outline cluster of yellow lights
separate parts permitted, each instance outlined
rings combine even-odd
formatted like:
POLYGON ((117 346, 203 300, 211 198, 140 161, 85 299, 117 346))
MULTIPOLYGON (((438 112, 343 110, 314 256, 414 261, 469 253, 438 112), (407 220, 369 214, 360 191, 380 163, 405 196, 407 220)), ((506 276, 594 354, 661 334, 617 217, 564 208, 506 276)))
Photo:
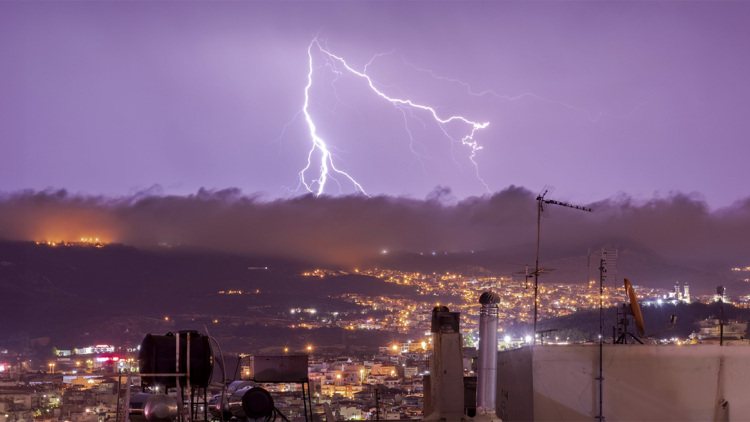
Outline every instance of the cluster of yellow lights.
POLYGON ((253 291, 233 290, 222 290, 218 291, 218 294, 223 295, 233 295, 254 294, 259 294, 261 293, 260 289, 257 289, 253 291))
POLYGON ((304 272, 301 274, 305 277, 313 277, 324 278, 327 276, 332 276, 337 274, 337 272, 329 270, 323 269, 315 269, 314 271, 310 272, 304 272))
MULTIPOLYGON (((457 300, 445 304, 452 310, 460 310, 463 315, 478 317, 476 303, 479 295, 490 284, 490 289, 498 289, 501 296, 500 307, 507 309, 500 314, 503 319, 516 318, 526 322, 532 320, 530 310, 533 309, 533 289, 529 288, 518 291, 519 285, 496 286, 497 280, 516 280, 512 278, 498 277, 488 277, 472 278, 449 272, 425 274, 376 268, 364 270, 356 269, 355 272, 379 278, 386 282, 400 284, 415 284, 420 295, 429 295, 438 293, 448 296, 454 296, 457 300)), ((570 314, 579 310, 598 307, 600 300, 605 302, 605 306, 621 301, 621 292, 616 288, 604 286, 601 295, 598 290, 599 286, 597 280, 589 280, 588 286, 547 285, 539 287, 538 301, 542 317, 561 316, 570 314)), ((349 323, 344 329, 373 329, 397 327, 404 332, 425 322, 421 316, 429 314, 427 302, 399 299, 387 296, 371 296, 352 294, 340 296, 345 300, 360 306, 394 313, 376 320, 369 319, 364 323, 349 323)), ((310 273, 313 277, 318 274, 310 273)))
POLYGON ((76 241, 71 242, 67 242, 64 240, 54 240, 36 241, 35 243, 38 245, 43 245, 54 246, 63 245, 67 243, 78 244, 87 244, 99 246, 106 243, 102 241, 97 237, 81 237, 76 241))

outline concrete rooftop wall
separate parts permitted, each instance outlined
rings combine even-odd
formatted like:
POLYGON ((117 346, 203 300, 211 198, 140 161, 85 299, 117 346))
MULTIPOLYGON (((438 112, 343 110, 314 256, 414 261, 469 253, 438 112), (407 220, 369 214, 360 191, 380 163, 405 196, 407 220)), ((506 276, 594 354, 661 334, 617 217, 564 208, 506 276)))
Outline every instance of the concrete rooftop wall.
MULTIPOLYGON (((626 421, 701 421, 722 420, 737 421, 750 420, 750 347, 707 345, 675 346, 603 345, 603 416, 607 422, 626 421)), ((529 420, 542 421, 571 421, 592 420, 598 415, 599 397, 599 345, 538 345, 499 353, 498 358, 498 378, 497 413, 505 422, 529 420)))

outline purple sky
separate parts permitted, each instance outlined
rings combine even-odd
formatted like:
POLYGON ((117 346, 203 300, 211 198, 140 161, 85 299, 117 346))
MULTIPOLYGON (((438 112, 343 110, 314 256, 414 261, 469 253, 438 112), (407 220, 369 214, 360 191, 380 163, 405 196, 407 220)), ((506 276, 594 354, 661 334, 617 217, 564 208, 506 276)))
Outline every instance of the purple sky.
MULTIPOLYGON (((232 187, 270 200, 301 195, 298 172, 304 168, 312 140, 302 110, 308 70, 307 49, 314 37, 360 73, 375 55, 366 72, 385 94, 433 107, 441 118, 456 114, 490 124, 473 138, 484 148, 476 153, 479 175, 493 193, 515 184, 536 192, 546 185, 556 186, 555 199, 588 203, 625 193, 641 200, 670 196, 670 192, 699 193, 712 209, 724 208, 747 196, 750 113, 750 2, 201 2, 29 2, 0 2, 0 140, 0 192, 61 188, 88 195, 127 196, 158 186, 151 192, 180 195, 232 187)), ((426 111, 397 108, 373 93, 366 84, 313 47, 313 71, 309 109, 317 129, 335 154, 335 165, 351 174, 369 194, 424 198, 437 186, 448 186, 457 200, 488 193, 469 159, 471 150, 447 138, 426 111)), ((466 134, 466 126, 451 124, 445 128, 457 140, 466 134)), ((352 185, 339 178, 342 193, 353 193, 352 185)), ((325 193, 339 194, 338 185, 329 181, 325 193)))

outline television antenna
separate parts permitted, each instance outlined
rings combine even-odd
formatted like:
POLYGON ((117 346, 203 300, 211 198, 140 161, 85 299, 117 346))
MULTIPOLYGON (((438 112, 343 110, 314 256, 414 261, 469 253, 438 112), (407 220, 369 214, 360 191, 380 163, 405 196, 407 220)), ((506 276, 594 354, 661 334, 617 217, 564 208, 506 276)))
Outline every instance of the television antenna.
POLYGON ((524 289, 528 289, 529 285, 529 279, 533 278, 535 274, 542 275, 548 274, 550 272, 555 271, 555 268, 541 268, 537 271, 530 271, 529 265, 525 265, 525 271, 517 271, 512 274, 515 275, 519 275, 524 276, 525 279, 522 285, 523 285, 524 289))
POLYGON ((592 212, 591 208, 571 204, 564 202, 549 199, 545 198, 547 194, 551 192, 549 187, 536 197, 538 214, 537 223, 537 234, 536 253, 535 268, 533 273, 534 279, 534 337, 533 344, 536 345, 536 340, 538 313, 538 279, 539 275, 542 270, 539 266, 540 235, 541 223, 541 219, 545 204, 551 204, 576 209, 581 211, 592 212))

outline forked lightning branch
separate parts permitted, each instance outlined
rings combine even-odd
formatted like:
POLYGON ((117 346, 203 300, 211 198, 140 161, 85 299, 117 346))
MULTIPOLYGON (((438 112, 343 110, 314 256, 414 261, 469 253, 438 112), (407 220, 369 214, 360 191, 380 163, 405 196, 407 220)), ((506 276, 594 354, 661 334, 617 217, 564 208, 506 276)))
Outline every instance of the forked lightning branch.
POLYGON ((333 181, 341 187, 343 183, 348 183, 357 192, 369 196, 365 189, 352 174, 337 167, 335 157, 327 141, 318 134, 316 122, 310 111, 310 91, 314 81, 315 57, 323 56, 327 62, 325 68, 340 74, 347 73, 362 80, 372 93, 374 98, 390 102, 399 109, 422 113, 432 120, 447 138, 454 142, 459 142, 468 149, 468 156, 475 169, 476 176, 489 192, 487 185, 480 176, 475 156, 482 148, 475 139, 476 132, 487 127, 490 122, 477 122, 460 115, 441 116, 434 107, 414 102, 410 99, 393 97, 378 89, 367 72, 367 67, 372 61, 361 71, 352 68, 343 58, 332 53, 315 37, 307 48, 309 65, 306 85, 304 92, 304 102, 302 110, 308 128, 311 143, 305 167, 299 172, 299 181, 308 191, 320 195, 325 193, 327 183, 333 181), (465 133, 460 139, 456 139, 449 133, 447 125, 451 123, 458 123, 466 126, 465 133))

